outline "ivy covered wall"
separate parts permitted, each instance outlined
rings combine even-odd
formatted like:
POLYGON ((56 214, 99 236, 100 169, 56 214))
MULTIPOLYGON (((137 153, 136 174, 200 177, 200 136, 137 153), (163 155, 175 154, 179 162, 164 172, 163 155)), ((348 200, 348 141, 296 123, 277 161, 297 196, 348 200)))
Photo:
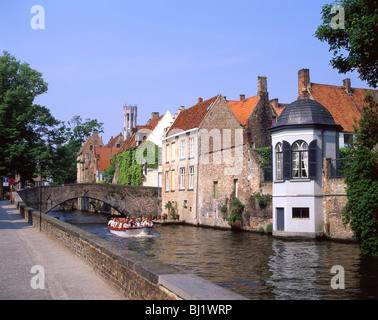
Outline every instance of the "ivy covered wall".
POLYGON ((143 170, 143 165, 145 162, 148 168, 158 168, 158 155, 159 151, 157 145, 150 141, 146 141, 138 147, 126 150, 119 154, 115 154, 111 160, 110 164, 106 170, 105 176, 106 182, 111 183, 114 176, 116 165, 118 169, 118 179, 117 184, 138 186, 142 184, 143 170))

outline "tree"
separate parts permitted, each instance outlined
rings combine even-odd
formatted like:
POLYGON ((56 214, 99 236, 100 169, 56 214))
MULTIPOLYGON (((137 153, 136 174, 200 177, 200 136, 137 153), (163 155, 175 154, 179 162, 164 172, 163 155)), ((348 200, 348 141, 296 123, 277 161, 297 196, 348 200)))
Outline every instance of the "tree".
MULTIPOLYGON (((0 58, 0 177, 20 175, 21 181, 27 181, 40 174, 42 169, 42 176, 51 178, 54 184, 72 182, 76 181, 76 155, 87 136, 96 131, 103 132, 103 124, 95 120, 86 119, 84 123, 80 117, 75 115, 66 127, 65 123, 54 118, 46 107, 34 104, 34 99, 47 91, 48 85, 42 78, 42 74, 33 69, 26 63, 22 63, 5 51, 0 58)), ((3 194, 1 178, 0 185, 0 198, 3 194)))
POLYGON ((86 119, 84 122, 80 116, 76 115, 68 122, 69 127, 64 126, 64 130, 63 135, 65 143, 57 148, 56 152, 52 154, 49 175, 51 178, 53 184, 75 183, 77 176, 77 154, 87 137, 92 135, 96 131, 103 132, 103 123, 99 122, 96 120, 86 119))
POLYGON ((345 223, 350 223, 352 229, 354 233, 355 240, 359 243, 362 255, 378 257, 378 120, 377 101, 370 91, 365 98, 366 106, 364 106, 362 115, 359 121, 359 129, 355 124, 355 136, 352 140, 351 148, 349 152, 355 158, 351 165, 346 169, 344 173, 346 177, 345 181, 347 186, 347 196, 348 202, 344 209, 343 214, 345 223))
POLYGON ((26 63, 22 63, 18 61, 5 50, 0 58, 0 142, 0 176, 14 176, 17 172, 23 181, 31 179, 37 171, 37 160, 43 160, 49 158, 50 154, 55 151, 55 146, 62 142, 61 137, 62 128, 61 122, 55 119, 47 108, 33 103, 35 98, 47 91, 47 84, 42 78, 40 73, 33 69, 26 63))
POLYGON ((374 0, 341 0, 326 5, 322 7, 322 18, 323 24, 318 27, 315 33, 315 37, 322 41, 327 42, 329 46, 329 52, 333 51, 334 56, 329 63, 341 73, 345 73, 356 70, 360 74, 360 78, 368 83, 372 87, 377 88, 378 79, 378 1, 374 0), (340 24, 338 18, 342 18, 344 15, 344 23, 340 24), (335 8, 339 5, 338 9, 332 12, 332 8, 335 8))

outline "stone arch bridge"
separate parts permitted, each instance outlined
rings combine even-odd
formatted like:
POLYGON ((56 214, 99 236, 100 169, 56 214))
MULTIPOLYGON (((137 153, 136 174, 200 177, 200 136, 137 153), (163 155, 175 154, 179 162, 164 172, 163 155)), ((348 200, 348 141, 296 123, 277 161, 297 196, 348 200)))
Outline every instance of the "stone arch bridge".
POLYGON ((87 184, 70 184, 64 185, 29 188, 17 191, 18 194, 24 203, 29 206, 34 208, 39 209, 40 199, 41 194, 41 212, 46 213, 68 200, 80 198, 88 198, 101 201, 107 204, 125 216, 133 216, 153 214, 158 212, 158 188, 154 187, 131 186, 107 184, 89 183, 87 184))

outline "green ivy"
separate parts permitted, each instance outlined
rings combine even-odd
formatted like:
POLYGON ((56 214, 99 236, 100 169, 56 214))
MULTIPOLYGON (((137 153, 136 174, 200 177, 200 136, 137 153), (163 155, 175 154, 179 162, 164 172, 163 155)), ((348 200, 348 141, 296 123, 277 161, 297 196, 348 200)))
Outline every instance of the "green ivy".
POLYGON ((261 155, 261 156, 263 159, 262 166, 271 166, 271 147, 265 147, 261 148, 252 148, 251 150, 256 152, 261 155))
POLYGON ((377 102, 372 94, 368 93, 365 99, 367 105, 363 107, 363 112, 359 121, 359 130, 355 128, 356 134, 352 142, 350 153, 355 158, 351 165, 345 169, 345 182, 347 186, 347 197, 348 201, 343 211, 344 223, 350 223, 355 239, 358 243, 362 254, 368 256, 378 257, 378 157, 378 117, 377 102))
POLYGON ((120 154, 114 156, 111 161, 111 165, 107 169, 105 176, 112 177, 107 179, 107 181, 111 180, 114 175, 115 169, 113 167, 113 163, 117 162, 118 168, 118 184, 125 185, 133 185, 137 186, 142 184, 142 180, 143 170, 142 164, 145 160, 148 168, 158 168, 158 154, 159 150, 157 145, 150 141, 146 141, 138 147, 126 150, 120 154))

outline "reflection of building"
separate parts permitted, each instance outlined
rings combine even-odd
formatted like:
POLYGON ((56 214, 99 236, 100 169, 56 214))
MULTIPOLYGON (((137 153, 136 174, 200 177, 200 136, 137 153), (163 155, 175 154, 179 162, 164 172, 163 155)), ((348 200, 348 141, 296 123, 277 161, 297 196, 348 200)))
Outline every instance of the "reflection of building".
POLYGON ((133 130, 136 129, 137 123, 137 106, 126 106, 126 105, 123 107, 124 121, 123 136, 125 141, 129 136, 133 135, 133 130))
POLYGON ((283 299, 290 300, 297 299, 295 300, 312 299, 317 300, 322 298, 324 291, 320 288, 318 284, 320 276, 319 274, 319 263, 321 251, 314 245, 310 245, 305 242, 272 242, 272 248, 276 254, 270 255, 269 268, 271 275, 265 284, 272 288, 272 292, 277 300, 283 299))
POLYGON ((305 236, 314 237, 323 233, 323 199, 322 176, 322 158, 338 158, 338 134, 343 128, 335 123, 333 117, 324 106, 314 100, 307 98, 301 98, 287 106, 282 112, 275 127, 271 128, 273 155, 272 159, 273 167, 273 234, 281 236, 305 236))

